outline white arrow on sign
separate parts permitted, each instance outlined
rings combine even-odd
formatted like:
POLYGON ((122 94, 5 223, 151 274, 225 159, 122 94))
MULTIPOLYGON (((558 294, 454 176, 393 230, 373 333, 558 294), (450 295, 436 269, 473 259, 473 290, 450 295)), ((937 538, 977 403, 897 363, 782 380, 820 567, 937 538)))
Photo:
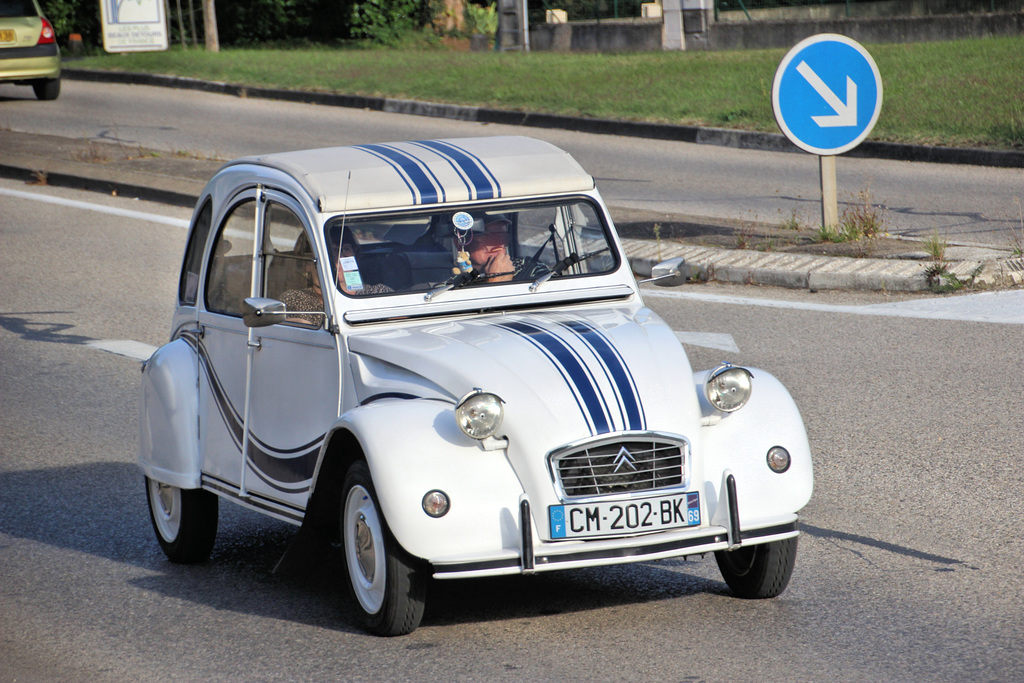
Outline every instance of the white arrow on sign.
POLYGON ((831 90, 804 60, 795 68, 835 112, 835 115, 819 116, 811 116, 812 120, 821 127, 844 127, 857 125, 857 85, 848 75, 846 79, 847 90, 845 103, 831 90))

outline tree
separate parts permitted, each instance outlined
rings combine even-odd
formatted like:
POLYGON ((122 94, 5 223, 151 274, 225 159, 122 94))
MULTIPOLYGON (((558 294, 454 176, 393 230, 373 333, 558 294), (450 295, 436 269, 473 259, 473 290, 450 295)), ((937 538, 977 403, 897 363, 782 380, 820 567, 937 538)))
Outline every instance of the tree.
POLYGON ((206 50, 210 52, 219 52, 219 41, 215 5, 215 0, 203 0, 204 27, 205 45, 206 50))

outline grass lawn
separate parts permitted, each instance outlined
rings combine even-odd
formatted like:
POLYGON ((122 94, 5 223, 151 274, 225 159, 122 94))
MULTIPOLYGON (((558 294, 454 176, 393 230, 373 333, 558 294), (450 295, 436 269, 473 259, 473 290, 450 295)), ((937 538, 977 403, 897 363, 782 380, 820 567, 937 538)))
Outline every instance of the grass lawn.
MULTIPOLYGON (((776 132, 769 94, 775 70, 787 50, 601 54, 460 52, 441 49, 323 49, 230 49, 211 54, 199 49, 89 57, 72 63, 75 67, 159 73, 248 85, 400 98, 536 112, 699 125, 776 132)), ((882 113, 869 139, 925 144, 1024 150, 1024 36, 961 41, 866 46, 881 71, 884 93, 882 113)))

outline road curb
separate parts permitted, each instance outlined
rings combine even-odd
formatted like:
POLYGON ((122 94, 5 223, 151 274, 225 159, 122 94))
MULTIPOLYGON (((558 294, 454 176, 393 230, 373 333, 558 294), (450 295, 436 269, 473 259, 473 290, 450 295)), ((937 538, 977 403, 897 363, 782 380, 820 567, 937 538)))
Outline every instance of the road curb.
POLYGON ((55 187, 82 190, 104 194, 132 198, 191 209, 195 206, 197 196, 108 178, 87 177, 82 175, 45 169, 31 169, 0 163, 0 177, 23 182, 27 184, 40 184, 55 187))
MULTIPOLYGON (((929 270, 934 264, 929 261, 837 257, 692 246, 622 238, 622 243, 634 272, 648 278, 654 265, 663 260, 678 257, 682 258, 682 271, 689 279, 815 290, 852 290, 910 292, 930 290, 929 270)), ((982 261, 968 260, 947 263, 947 278, 953 278, 962 283, 997 286, 1024 284, 1024 258, 982 261)))
MULTIPOLYGON (((158 86, 264 99, 362 109, 448 119, 645 138, 747 149, 805 154, 781 134, 669 124, 512 111, 481 107, 332 93, 244 86, 185 77, 131 72, 119 72, 77 68, 64 66, 62 76, 72 80, 158 86)), ((941 147, 870 141, 866 141, 844 155, 852 157, 935 163, 1024 168, 1024 151, 941 147)))

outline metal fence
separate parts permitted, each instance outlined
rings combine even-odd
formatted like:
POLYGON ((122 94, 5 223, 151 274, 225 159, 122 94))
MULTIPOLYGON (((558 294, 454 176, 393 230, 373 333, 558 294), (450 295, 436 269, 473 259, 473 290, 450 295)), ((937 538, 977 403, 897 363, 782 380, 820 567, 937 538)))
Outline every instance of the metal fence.
POLYGON ((722 20, 724 14, 737 14, 727 18, 743 20, 768 19, 781 17, 792 18, 810 14, 817 8, 828 8, 830 17, 887 16, 922 14, 958 14, 1003 11, 1018 11, 1024 3, 1019 0, 937 0, 933 2, 916 3, 887 0, 713 0, 715 20, 722 20))
MULTIPOLYGON (((1024 0, 934 0, 925 3, 895 0, 706 0, 708 9, 713 9, 715 20, 738 21, 779 18, 797 18, 827 12, 829 17, 890 16, 914 14, 953 14, 1007 11, 1020 11, 1024 6, 1024 0)), ((528 3, 529 24, 546 23, 548 10, 562 10, 567 20, 574 22, 640 19, 643 15, 642 6, 658 0, 542 0, 528 3)))

